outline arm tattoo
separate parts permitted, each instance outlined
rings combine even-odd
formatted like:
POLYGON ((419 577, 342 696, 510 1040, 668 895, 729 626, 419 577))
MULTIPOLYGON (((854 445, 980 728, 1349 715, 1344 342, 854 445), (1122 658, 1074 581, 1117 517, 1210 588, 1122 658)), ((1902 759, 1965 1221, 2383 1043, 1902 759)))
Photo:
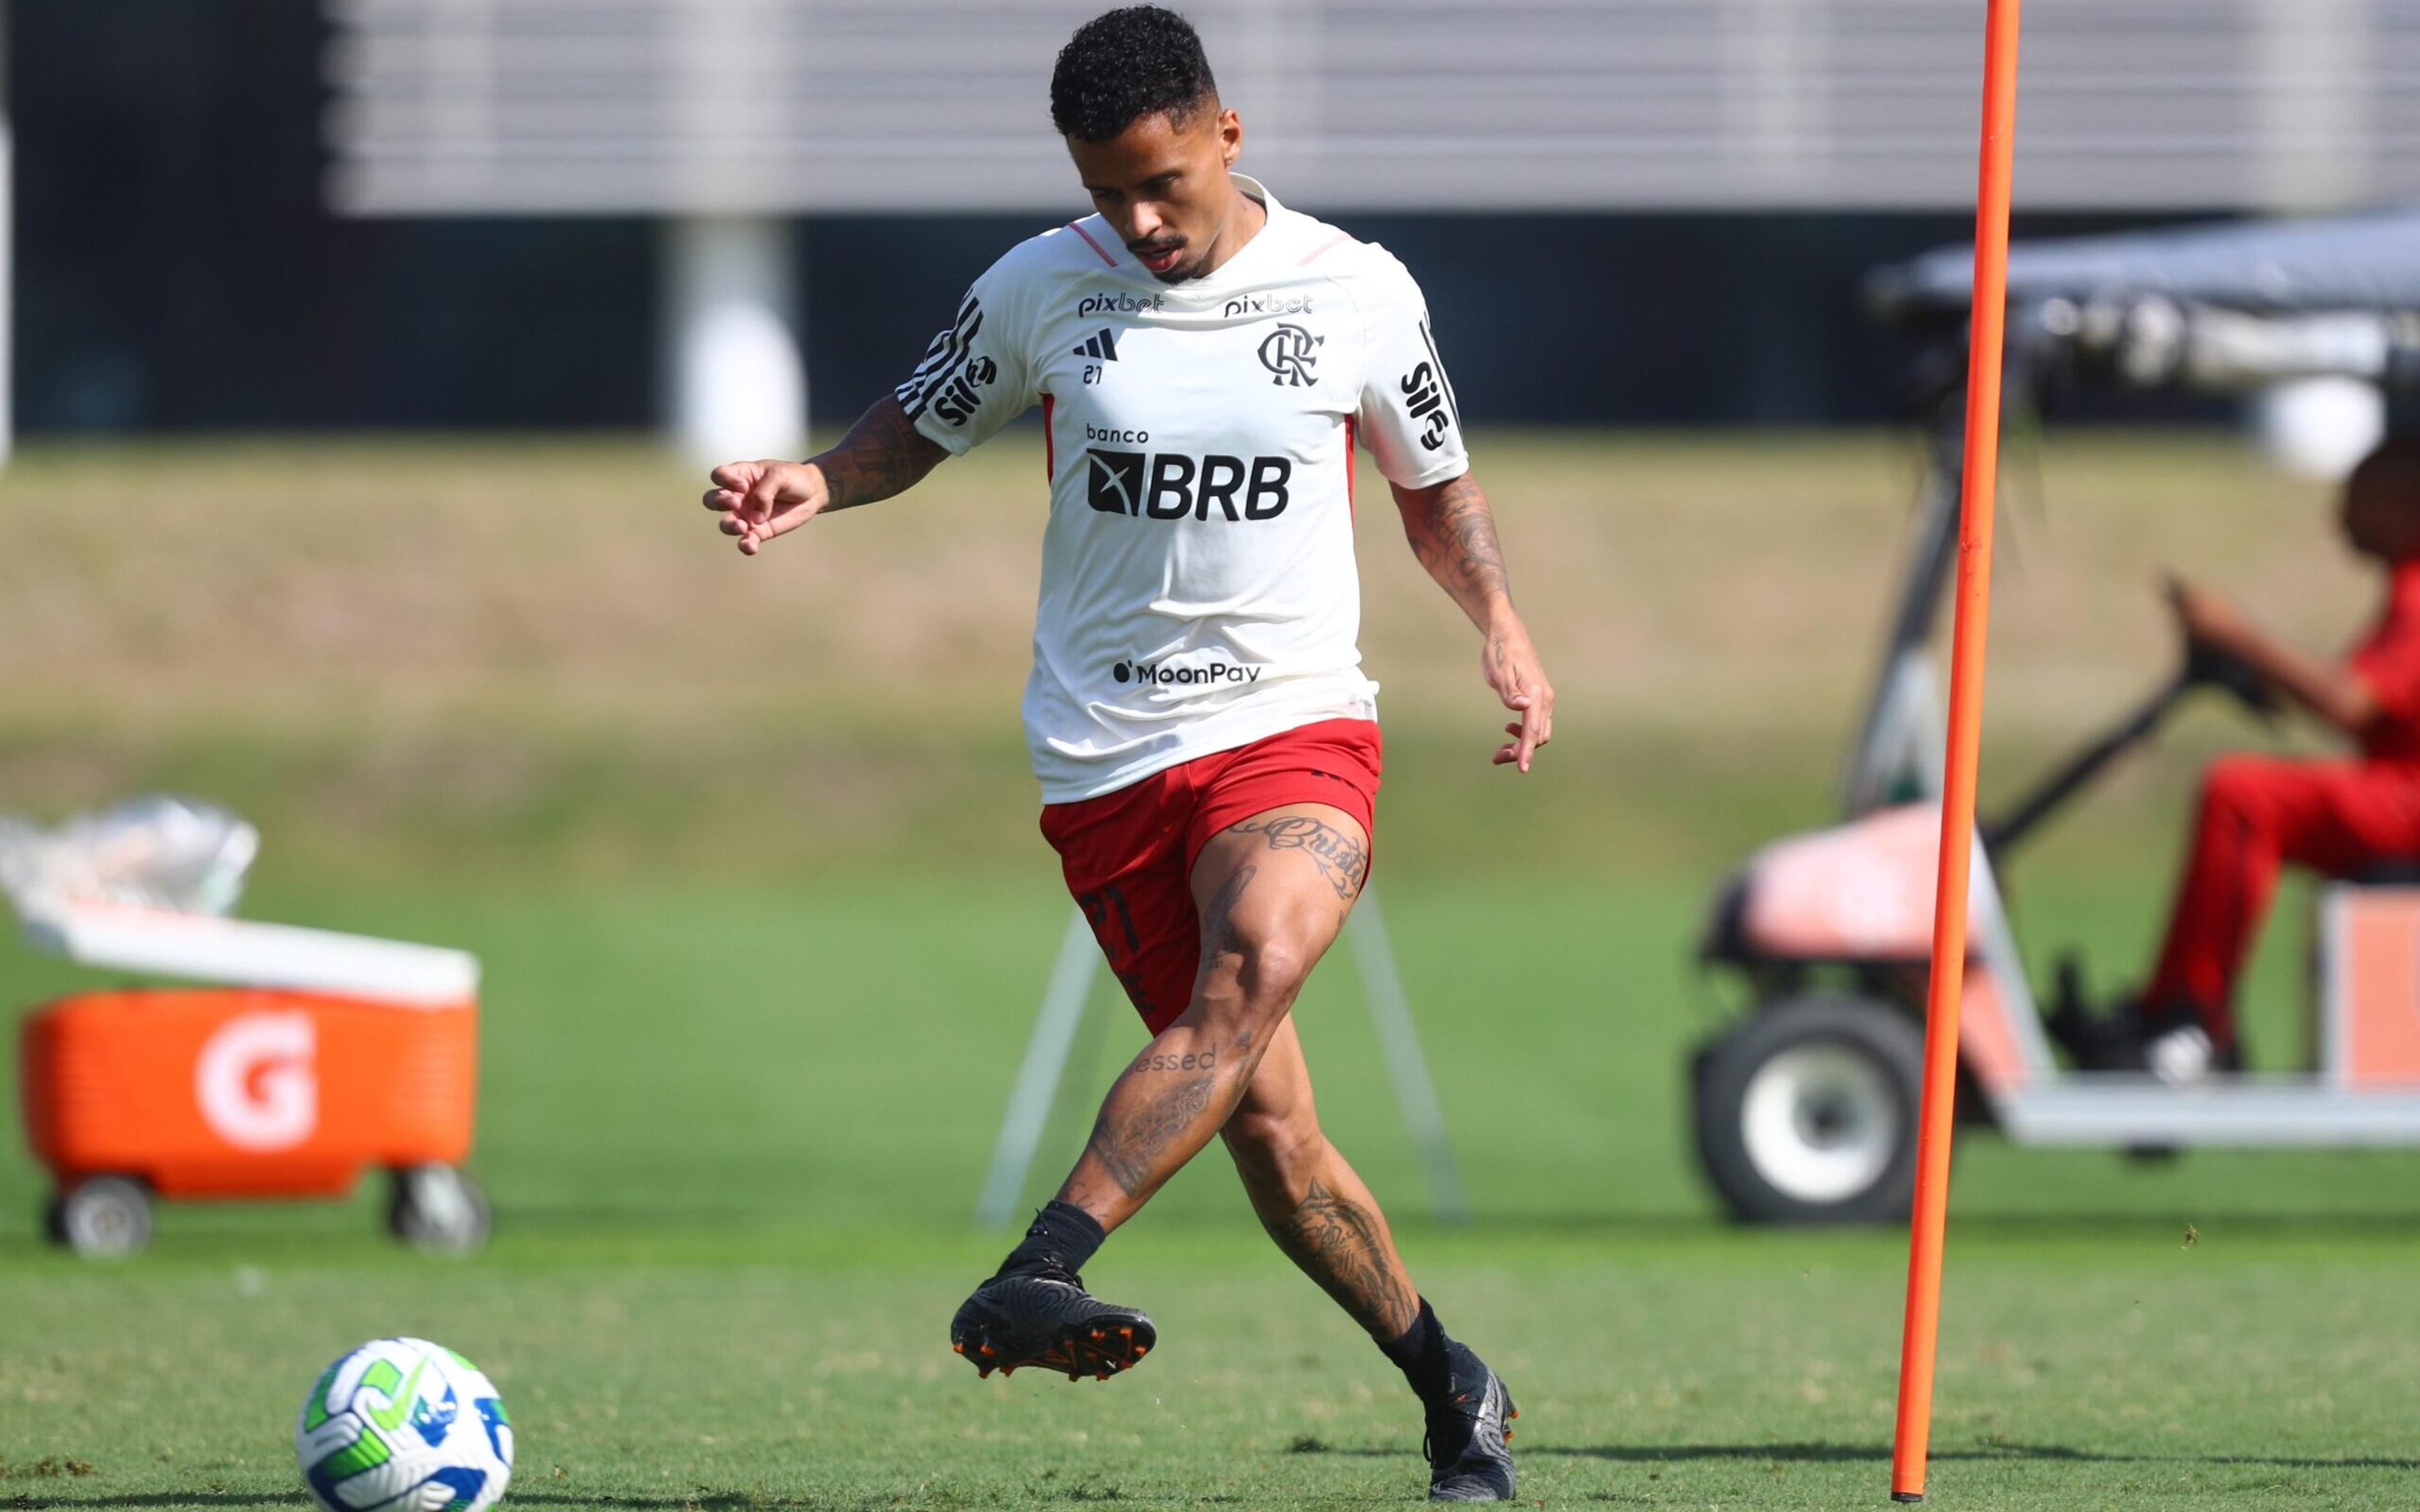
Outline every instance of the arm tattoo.
POLYGON ((831 499, 822 512, 849 508, 892 497, 907 490, 931 471, 949 454, 917 430, 895 397, 885 396, 864 412, 836 446, 811 459, 825 476, 831 499))
POLYGON ((1365 880, 1369 865, 1366 848, 1350 834, 1310 815, 1283 815, 1263 820, 1248 820, 1232 826, 1233 832, 1261 834, 1272 850, 1300 850, 1316 864, 1342 901, 1351 902, 1365 880))
POLYGON ((1387 1339, 1400 1337, 1419 1313, 1416 1296, 1400 1283, 1389 1260, 1390 1249, 1373 1214, 1331 1192, 1314 1179, 1301 1200, 1285 1216, 1266 1222, 1269 1233, 1282 1250, 1333 1299, 1372 1335, 1387 1339))
POLYGON ((1425 569, 1477 621, 1490 597, 1509 594, 1509 583, 1488 501, 1473 476, 1466 474, 1428 489, 1398 489, 1396 495, 1410 544, 1425 569))

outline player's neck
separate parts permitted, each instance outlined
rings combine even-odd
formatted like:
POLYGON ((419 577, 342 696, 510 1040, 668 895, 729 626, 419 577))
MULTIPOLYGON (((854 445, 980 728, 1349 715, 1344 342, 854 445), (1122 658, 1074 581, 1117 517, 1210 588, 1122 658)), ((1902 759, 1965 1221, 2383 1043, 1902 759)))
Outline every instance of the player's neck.
POLYGON ((1267 224, 1268 213, 1264 205, 1246 193, 1240 185, 1233 185, 1233 201, 1225 224, 1213 244, 1212 253, 1196 277, 1209 277, 1233 258, 1267 224))

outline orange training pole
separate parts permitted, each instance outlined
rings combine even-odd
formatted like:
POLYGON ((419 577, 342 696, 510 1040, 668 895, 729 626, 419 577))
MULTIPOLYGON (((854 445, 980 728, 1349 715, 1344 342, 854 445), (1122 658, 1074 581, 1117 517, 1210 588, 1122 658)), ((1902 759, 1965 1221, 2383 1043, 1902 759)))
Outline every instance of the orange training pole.
POLYGON ((1999 423, 2020 0, 1988 0, 1969 366, 1943 811, 1926 1031, 1926 1048, 1892 1479, 1893 1500, 1915 1503, 1923 1499, 1929 1442, 1962 981, 1966 953, 1968 892, 1989 600, 1999 423))

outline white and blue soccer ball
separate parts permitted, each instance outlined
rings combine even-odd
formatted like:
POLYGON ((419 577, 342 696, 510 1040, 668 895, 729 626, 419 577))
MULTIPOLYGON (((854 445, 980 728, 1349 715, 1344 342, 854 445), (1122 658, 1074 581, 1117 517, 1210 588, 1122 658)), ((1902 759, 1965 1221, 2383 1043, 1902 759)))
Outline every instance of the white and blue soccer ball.
POLYGON ((504 1403, 489 1380, 466 1359, 441 1346, 419 1338, 372 1340, 335 1361, 316 1381, 296 1423, 298 1464, 313 1499, 327 1512, 484 1512, 502 1499, 510 1476, 514 1441, 504 1403))

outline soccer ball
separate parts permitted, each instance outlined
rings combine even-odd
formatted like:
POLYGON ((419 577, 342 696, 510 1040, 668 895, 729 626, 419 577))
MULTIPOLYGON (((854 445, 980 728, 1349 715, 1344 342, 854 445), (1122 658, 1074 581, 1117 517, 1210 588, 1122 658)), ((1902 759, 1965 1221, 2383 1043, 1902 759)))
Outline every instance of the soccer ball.
POLYGON ((426 1340, 397 1337, 371 1341, 338 1359, 316 1381, 295 1427, 298 1463, 311 1496, 327 1512, 484 1512, 503 1497, 510 1473, 514 1442, 504 1404, 489 1379, 460 1355, 426 1340))

